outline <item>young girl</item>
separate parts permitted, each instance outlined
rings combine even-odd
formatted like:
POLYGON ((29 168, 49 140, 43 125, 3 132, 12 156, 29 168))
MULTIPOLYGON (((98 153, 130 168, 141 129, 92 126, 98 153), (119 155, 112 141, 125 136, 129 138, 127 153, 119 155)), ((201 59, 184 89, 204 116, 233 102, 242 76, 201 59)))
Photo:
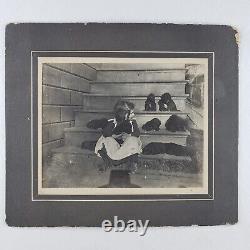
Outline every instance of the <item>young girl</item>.
POLYGON ((114 118, 109 120, 107 125, 103 130, 102 135, 97 142, 95 149, 95 153, 100 157, 100 152, 105 152, 110 159, 115 160, 121 160, 132 155, 140 154, 142 151, 142 144, 140 140, 140 131, 138 126, 136 120, 134 112, 134 104, 126 101, 118 101, 114 108, 114 118))

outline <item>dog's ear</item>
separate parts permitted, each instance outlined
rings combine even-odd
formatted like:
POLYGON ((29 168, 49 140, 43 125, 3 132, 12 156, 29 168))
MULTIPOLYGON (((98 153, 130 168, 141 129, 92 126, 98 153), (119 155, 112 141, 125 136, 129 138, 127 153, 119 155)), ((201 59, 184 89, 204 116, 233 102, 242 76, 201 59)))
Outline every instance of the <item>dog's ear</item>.
POLYGON ((147 97, 147 100, 150 101, 154 101, 155 97, 154 94, 150 93, 147 97))
POLYGON ((171 95, 169 93, 165 93, 161 96, 161 100, 165 103, 167 103, 170 99, 171 101, 171 95))
POLYGON ((164 103, 166 103, 167 99, 166 101, 166 94, 163 94, 161 97, 161 101, 164 103))

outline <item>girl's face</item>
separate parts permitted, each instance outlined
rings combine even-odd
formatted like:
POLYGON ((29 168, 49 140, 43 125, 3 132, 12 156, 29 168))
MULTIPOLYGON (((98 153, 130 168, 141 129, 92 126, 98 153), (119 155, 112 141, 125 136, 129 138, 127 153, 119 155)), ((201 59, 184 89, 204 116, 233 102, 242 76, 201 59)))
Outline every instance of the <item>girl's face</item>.
POLYGON ((124 110, 120 109, 115 115, 115 117, 118 123, 122 123, 124 121, 129 119, 129 114, 131 113, 127 110, 124 110))

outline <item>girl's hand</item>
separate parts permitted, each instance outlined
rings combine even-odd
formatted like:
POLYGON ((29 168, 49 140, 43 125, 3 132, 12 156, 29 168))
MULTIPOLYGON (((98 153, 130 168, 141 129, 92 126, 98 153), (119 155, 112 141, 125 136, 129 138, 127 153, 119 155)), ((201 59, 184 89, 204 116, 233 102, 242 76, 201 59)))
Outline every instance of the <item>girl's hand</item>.
POLYGON ((113 121, 113 122, 116 128, 117 124, 117 121, 115 117, 113 121))
POLYGON ((135 116, 134 111, 131 111, 129 116, 128 119, 130 120, 134 120, 135 118, 135 116))

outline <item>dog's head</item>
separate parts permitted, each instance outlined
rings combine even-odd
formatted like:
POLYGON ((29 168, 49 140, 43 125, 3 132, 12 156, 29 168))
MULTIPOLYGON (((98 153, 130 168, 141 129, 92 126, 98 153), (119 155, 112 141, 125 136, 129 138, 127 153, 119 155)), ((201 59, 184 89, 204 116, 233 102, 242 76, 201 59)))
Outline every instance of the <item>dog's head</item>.
POLYGON ((170 94, 168 93, 164 93, 161 97, 161 101, 166 104, 170 101, 172 100, 170 99, 172 99, 170 94))
POLYGON ((159 131, 160 130, 161 122, 158 118, 155 118, 151 121, 153 121, 153 128, 155 131, 159 131))
POLYGON ((155 102, 155 95, 152 93, 150 93, 147 97, 147 101, 150 102, 155 102))
POLYGON ((151 121, 152 123, 158 127, 161 125, 161 121, 157 118, 153 118, 151 121))

